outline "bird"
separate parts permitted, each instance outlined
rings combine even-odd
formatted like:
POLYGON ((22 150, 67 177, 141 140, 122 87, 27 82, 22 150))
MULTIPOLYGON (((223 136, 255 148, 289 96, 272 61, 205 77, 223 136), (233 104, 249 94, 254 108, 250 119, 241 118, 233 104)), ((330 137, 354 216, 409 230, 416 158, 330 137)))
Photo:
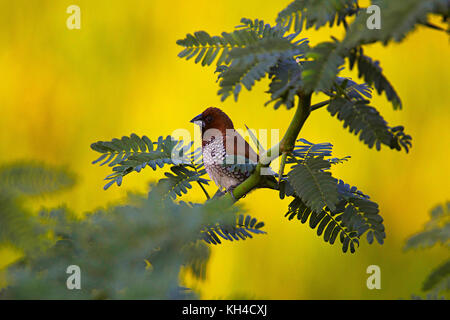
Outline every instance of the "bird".
POLYGON ((243 162, 256 165, 258 162, 258 155, 247 142, 235 129, 232 121, 228 115, 220 109, 215 107, 209 107, 190 121, 200 126, 202 135, 202 153, 205 170, 218 187, 220 193, 224 188, 234 199, 233 190, 250 176, 251 172, 247 170, 240 170, 232 164, 236 163, 241 164, 243 162))

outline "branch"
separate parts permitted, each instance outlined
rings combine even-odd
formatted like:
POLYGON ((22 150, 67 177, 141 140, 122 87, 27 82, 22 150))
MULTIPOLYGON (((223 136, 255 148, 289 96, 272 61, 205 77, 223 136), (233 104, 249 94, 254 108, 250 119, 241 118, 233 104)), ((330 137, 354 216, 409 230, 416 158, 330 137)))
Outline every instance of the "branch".
POLYGON ((310 112, 311 98, 311 93, 304 94, 300 93, 299 96, 299 104, 292 120, 285 134, 280 143, 280 148, 278 156, 284 152, 290 152, 292 151, 299 133, 310 112))
POLYGON ((310 107, 310 111, 313 111, 318 109, 329 104, 331 101, 331 99, 328 100, 324 101, 323 101, 319 103, 315 104, 310 107))

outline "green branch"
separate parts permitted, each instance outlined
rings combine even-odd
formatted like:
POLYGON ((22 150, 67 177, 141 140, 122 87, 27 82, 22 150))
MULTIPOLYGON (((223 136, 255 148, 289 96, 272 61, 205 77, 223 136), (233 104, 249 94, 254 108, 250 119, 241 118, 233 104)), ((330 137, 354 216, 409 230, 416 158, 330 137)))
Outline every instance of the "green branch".
POLYGON ((310 107, 310 111, 313 111, 318 109, 329 104, 331 101, 331 99, 329 99, 313 105, 310 107))

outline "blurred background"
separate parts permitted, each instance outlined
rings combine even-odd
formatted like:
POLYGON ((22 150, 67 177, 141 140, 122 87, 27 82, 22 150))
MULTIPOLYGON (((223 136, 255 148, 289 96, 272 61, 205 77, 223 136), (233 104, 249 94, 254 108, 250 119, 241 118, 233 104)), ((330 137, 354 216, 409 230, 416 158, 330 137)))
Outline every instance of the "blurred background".
MULTIPOLYGON (((195 129, 189 120, 209 106, 221 107, 233 120, 236 127, 244 127, 286 130, 294 110, 276 110, 262 105, 270 98, 265 93, 267 82, 258 83, 252 93, 242 92, 237 104, 231 99, 220 103, 214 67, 204 68, 177 58, 180 49, 175 42, 189 33, 200 30, 215 34, 232 30, 242 18, 259 18, 273 24, 277 13, 291 1, 236 0, 218 1, 196 0, 188 1, 17 0, 0 2, 0 163, 22 159, 34 159, 65 166, 77 173, 79 182, 73 191, 30 203, 33 208, 64 204, 79 214, 122 201, 129 191, 147 192, 148 182, 161 178, 163 170, 155 173, 150 169, 128 175, 121 187, 113 186, 105 192, 102 188, 109 168, 91 165, 97 154, 90 149, 90 143, 131 134, 146 135, 152 139, 170 134, 177 128, 195 129), (73 3, 81 7, 81 30, 68 30, 66 8, 73 3)), ((181 276, 184 284, 198 291, 203 299, 230 298, 282 299, 388 299, 409 298, 412 292, 419 293, 423 278, 448 255, 447 249, 438 247, 427 251, 403 252, 402 248, 407 237, 419 230, 428 218, 428 211, 436 204, 447 200, 450 187, 448 166, 449 150, 450 90, 450 48, 445 33, 419 27, 401 44, 367 46, 366 54, 378 60, 403 101, 404 110, 395 112, 383 96, 374 95, 373 103, 391 125, 404 125, 413 138, 413 147, 409 154, 384 148, 379 152, 369 149, 323 109, 312 113, 300 136, 314 143, 331 142, 334 146, 334 156, 352 155, 351 161, 335 167, 333 175, 355 185, 378 203, 385 222, 387 237, 384 245, 362 243, 355 254, 343 254, 339 246, 326 244, 308 226, 284 218, 290 199, 280 201, 277 192, 258 190, 241 201, 249 213, 265 222, 268 234, 249 240, 224 244, 213 248, 206 281, 195 280, 187 274, 181 276), (381 267, 381 290, 368 290, 366 268, 373 264, 381 267)), ((302 35, 314 44, 342 34, 342 30, 324 28, 319 31, 309 30, 302 35)), ((20 254, 8 248, 0 248, 0 270, 18 258, 20 254)), ((189 195, 191 201, 204 201, 200 188, 189 195)), ((344 71, 344 75, 357 79, 356 73, 344 71)), ((323 96, 314 96, 313 103, 323 100, 323 96)), ((0 271, 0 287, 6 285, 0 271)), ((216 192, 213 184, 208 192, 216 192)))

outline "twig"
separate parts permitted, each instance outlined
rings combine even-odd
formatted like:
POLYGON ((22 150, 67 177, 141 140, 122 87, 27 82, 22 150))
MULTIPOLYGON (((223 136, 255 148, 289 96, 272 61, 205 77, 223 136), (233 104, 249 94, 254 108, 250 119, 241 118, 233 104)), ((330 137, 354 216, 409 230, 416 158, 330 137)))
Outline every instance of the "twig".
POLYGON ((210 198, 210 197, 208 193, 201 183, 198 181, 197 182, 199 186, 200 186, 204 193, 207 198, 208 201, 210 198))

